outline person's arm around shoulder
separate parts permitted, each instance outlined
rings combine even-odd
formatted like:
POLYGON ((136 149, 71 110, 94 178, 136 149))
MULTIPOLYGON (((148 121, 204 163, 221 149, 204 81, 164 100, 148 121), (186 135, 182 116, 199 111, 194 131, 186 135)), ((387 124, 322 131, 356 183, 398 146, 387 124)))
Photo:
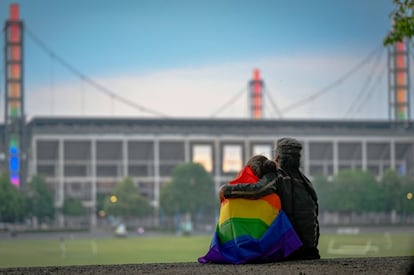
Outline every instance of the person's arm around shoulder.
POLYGON ((274 173, 268 173, 261 178, 257 183, 241 184, 226 184, 221 186, 219 190, 219 194, 220 200, 227 198, 239 198, 256 199, 272 193, 276 193, 276 187, 277 175, 274 173))

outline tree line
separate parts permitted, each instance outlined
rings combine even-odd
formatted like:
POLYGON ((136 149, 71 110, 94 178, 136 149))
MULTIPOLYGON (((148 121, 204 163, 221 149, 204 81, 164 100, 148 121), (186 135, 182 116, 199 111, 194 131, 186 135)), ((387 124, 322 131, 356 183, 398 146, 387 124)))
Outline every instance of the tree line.
MULTIPOLYGON (((64 201, 63 206, 59 208, 55 207, 54 195, 42 176, 34 175, 25 187, 19 189, 11 184, 7 173, 2 173, 0 177, 0 222, 17 223, 35 217, 40 223, 54 220, 56 213, 60 213, 66 216, 82 216, 86 214, 87 210, 79 199, 67 197, 64 201)), ((173 172, 172 180, 161 188, 159 211, 166 215, 173 215, 178 213, 194 215, 201 211, 205 213, 210 212, 218 206, 212 177, 198 164, 190 163, 177 166, 173 172)), ((127 177, 117 184, 110 194, 97 194, 96 214, 102 216, 113 216, 122 218, 127 221, 134 218, 154 216, 156 208, 147 197, 142 196, 138 187, 131 178, 127 177)))
MULTIPOLYGON (((104 213, 104 216, 114 216, 129 220, 134 218, 158 215, 170 216, 189 215, 193 221, 195 217, 214 217, 218 212, 219 204, 212 176, 199 164, 189 163, 179 165, 174 169, 171 181, 160 187, 160 202, 158 206, 151 204, 150 200, 142 196, 138 187, 130 178, 126 178, 117 184, 110 194, 98 194, 96 211, 104 213)), ((387 212, 394 211, 405 214, 414 213, 414 182, 412 178, 398 176, 395 171, 387 171, 379 181, 369 172, 359 170, 342 170, 330 179, 324 176, 317 176, 312 180, 318 196, 320 211, 349 212, 387 212)), ((49 189, 43 177, 39 176, 34 176, 23 190, 16 189, 10 182, 7 174, 1 174, 0 179, 0 222, 20 222, 28 218, 36 217, 39 222, 52 221, 58 211, 67 216, 80 216, 85 215, 87 211, 80 200, 73 198, 65 198, 62 208, 56 208, 54 204, 54 195, 49 189)))
POLYGON ((408 177, 398 176, 396 172, 391 170, 386 171, 381 179, 377 180, 372 174, 366 171, 358 170, 343 170, 334 175, 331 180, 323 176, 315 176, 313 183, 318 195, 320 211, 349 212, 388 212, 395 211, 403 214, 414 213, 414 180, 408 177))

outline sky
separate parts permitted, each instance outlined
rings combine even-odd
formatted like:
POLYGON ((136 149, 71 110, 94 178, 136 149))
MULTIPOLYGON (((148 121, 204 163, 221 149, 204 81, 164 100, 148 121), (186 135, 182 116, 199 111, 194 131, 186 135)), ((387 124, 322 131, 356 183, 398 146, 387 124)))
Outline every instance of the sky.
MULTIPOLYGON (((265 86, 263 119, 388 119, 388 99, 386 61, 388 52, 382 45, 383 38, 391 27, 390 14, 393 8, 392 0, 283 0, 200 0, 196 1, 174 0, 87 0, 18 0, 14 1, 0 0, 0 21, 5 22, 8 17, 10 3, 19 3, 20 16, 25 25, 24 48, 24 77, 25 111, 28 119, 41 116, 213 118, 249 118, 248 84, 255 68, 260 69, 265 86), (102 87, 99 90, 84 78, 102 87), (68 64, 74 70, 69 70, 62 63, 68 64), (131 104, 125 104, 122 99, 127 99, 131 104), (112 94, 105 94, 102 89, 112 94)), ((0 72, 0 113, 4 114, 4 68, 0 72)), ((0 39, 0 43, 4 45, 4 33, 0 39)))

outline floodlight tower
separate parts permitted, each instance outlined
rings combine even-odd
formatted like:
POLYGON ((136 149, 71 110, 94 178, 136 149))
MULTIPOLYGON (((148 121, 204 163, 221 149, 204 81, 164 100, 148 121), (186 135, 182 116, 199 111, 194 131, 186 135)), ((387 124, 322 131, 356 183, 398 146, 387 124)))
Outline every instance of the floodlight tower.
POLYGON ((250 117, 255 120, 262 119, 263 107, 263 99, 262 92, 264 84, 260 76, 260 70, 256 68, 253 72, 253 78, 249 83, 249 87, 250 117))
POLYGON ((5 91, 5 136, 6 158, 8 162, 10 178, 11 183, 17 187, 23 185, 25 181, 25 164, 26 160, 25 155, 24 128, 25 122, 24 108, 23 77, 23 23, 19 18, 19 8, 18 4, 10 4, 10 17, 5 23, 4 31, 5 37, 4 55, 5 91))
POLYGON ((409 65, 410 49, 408 40, 404 40, 403 42, 397 42, 388 48, 388 70, 389 104, 389 119, 396 121, 410 121, 410 77, 409 65))

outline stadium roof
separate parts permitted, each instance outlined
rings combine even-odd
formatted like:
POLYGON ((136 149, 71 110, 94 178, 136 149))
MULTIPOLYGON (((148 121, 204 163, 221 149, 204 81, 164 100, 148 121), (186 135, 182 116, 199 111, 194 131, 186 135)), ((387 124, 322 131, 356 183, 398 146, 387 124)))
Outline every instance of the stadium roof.
POLYGON ((378 121, 336 120, 309 120, 265 119, 261 120, 241 119, 229 119, 161 118, 121 118, 77 117, 34 117, 28 124, 28 128, 33 133, 79 134, 106 133, 137 133, 160 134, 198 134, 221 135, 225 134, 250 135, 340 135, 361 135, 414 136, 414 132, 413 121, 407 122, 378 121))

